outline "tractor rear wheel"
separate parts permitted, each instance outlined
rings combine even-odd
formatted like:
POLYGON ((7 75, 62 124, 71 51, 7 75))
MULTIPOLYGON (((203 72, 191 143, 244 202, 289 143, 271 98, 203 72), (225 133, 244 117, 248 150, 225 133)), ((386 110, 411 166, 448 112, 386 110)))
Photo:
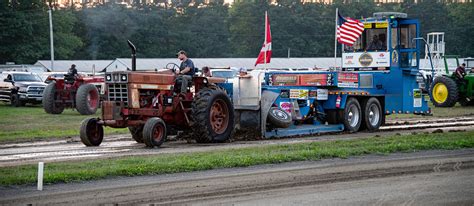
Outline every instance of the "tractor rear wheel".
POLYGON ((159 147, 165 140, 167 136, 167 131, 165 123, 162 119, 157 117, 154 117, 147 120, 143 128, 143 140, 146 146, 149 147, 159 147))
POLYGON ((90 84, 83 84, 78 88, 76 96, 76 108, 79 113, 83 115, 88 115, 95 114, 99 106, 100 95, 97 89, 94 85, 90 84))
POLYGON ((362 121, 362 112, 361 107, 358 100, 356 98, 350 97, 346 100, 346 104, 343 115, 344 115, 343 122, 346 131, 353 132, 357 132, 359 129, 361 125, 362 121))
POLYGON ((102 125, 98 124, 98 119, 96 118, 88 118, 84 120, 83 121, 80 128, 80 135, 81 141, 84 145, 89 146, 99 146, 101 143, 103 139, 104 134, 103 127, 102 125))
POLYGON ((46 113, 53 114, 61 114, 63 111, 65 106, 58 104, 55 103, 56 97, 56 84, 55 82, 51 82, 46 86, 44 90, 43 95, 42 101, 43 107, 46 113))
POLYGON ((437 107, 453 107, 456 103, 458 100, 458 87, 455 81, 452 79, 448 77, 444 76, 440 76, 435 78, 435 79, 431 85, 430 90, 430 98, 433 104, 437 107))
POLYGON ((204 88, 199 91, 192 104, 192 116, 193 122, 192 126, 193 132, 193 136, 198 143, 219 142, 223 142, 229 139, 232 135, 234 131, 234 109, 229 97, 227 95, 223 89, 216 87, 211 88, 204 88))
POLYGON ((138 143, 144 143, 143 138, 143 126, 129 126, 128 128, 131 134, 133 139, 138 143))
POLYGON ((268 114, 268 121, 274 125, 279 128, 287 128, 291 125, 292 121, 292 119, 290 115, 285 111, 282 109, 278 107, 271 107, 268 114))
POLYGON ((374 97, 373 97, 369 99, 363 104, 365 108, 364 109, 363 120, 364 128, 371 132, 374 131, 378 130, 381 125, 383 120, 382 116, 384 115, 382 112, 381 105, 378 99, 374 97))

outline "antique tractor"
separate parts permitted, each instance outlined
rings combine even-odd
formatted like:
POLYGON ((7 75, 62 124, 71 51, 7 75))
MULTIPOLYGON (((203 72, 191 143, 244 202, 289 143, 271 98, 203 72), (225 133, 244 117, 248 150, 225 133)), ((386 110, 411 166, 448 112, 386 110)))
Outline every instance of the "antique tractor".
MULTIPOLYGON (((446 73, 436 77, 431 85, 430 91, 430 95, 432 103, 437 107, 453 107, 458 101, 461 106, 474 106, 474 73, 470 72, 468 69, 474 67, 474 59, 466 59, 465 61, 467 64, 466 72, 467 72, 466 76, 462 79, 457 78, 454 73, 450 74, 446 63, 445 69, 446 73)), ((459 61, 457 57, 456 59, 457 65, 459 65, 459 61)))
POLYGON ((45 88, 42 101, 44 110, 50 114, 61 114, 65 108, 75 108, 81 115, 88 115, 95 114, 100 104, 100 90, 97 88, 101 88, 105 78, 101 76, 87 77, 80 76, 74 77, 66 74, 63 78, 47 77, 51 81, 45 88))
POLYGON ((188 86, 187 94, 179 94, 181 86, 175 73, 178 66, 174 64, 168 64, 165 71, 136 71, 135 46, 129 41, 129 45, 132 50, 132 71, 106 73, 105 78, 106 97, 102 104, 102 118, 88 118, 83 121, 80 130, 81 141, 87 146, 97 146, 101 144, 104 135, 103 127, 107 126, 115 128, 129 128, 133 139, 139 143, 145 143, 147 147, 159 147, 166 139, 171 130, 183 131, 187 137, 195 139, 197 143, 218 142, 224 142, 230 138, 234 129, 234 110, 230 98, 224 88, 219 85, 224 84, 225 79, 209 77, 193 77, 192 84, 188 86))

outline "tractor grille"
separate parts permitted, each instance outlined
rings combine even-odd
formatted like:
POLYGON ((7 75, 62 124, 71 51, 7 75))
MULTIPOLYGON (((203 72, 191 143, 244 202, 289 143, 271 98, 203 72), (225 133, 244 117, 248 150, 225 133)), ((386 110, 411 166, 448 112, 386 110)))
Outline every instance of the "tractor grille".
POLYGON ((27 90, 27 94, 31 97, 42 97, 43 93, 45 87, 41 86, 29 86, 27 90))
POLYGON ((128 91, 127 84, 122 84, 116 83, 114 84, 108 84, 108 90, 107 97, 108 95, 108 100, 111 101, 123 102, 125 106, 128 106, 128 91))

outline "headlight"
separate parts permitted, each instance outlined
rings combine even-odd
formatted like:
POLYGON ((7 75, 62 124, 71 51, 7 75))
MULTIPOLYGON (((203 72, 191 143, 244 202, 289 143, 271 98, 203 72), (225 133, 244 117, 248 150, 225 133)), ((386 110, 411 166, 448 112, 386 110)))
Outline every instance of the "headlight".
POLYGON ((204 84, 207 84, 208 82, 207 78, 204 78, 203 81, 204 84))
POLYGON ((105 76, 106 81, 112 81, 112 75, 110 74, 106 74, 106 78, 105 76))
POLYGON ((128 79, 128 78, 127 74, 120 74, 120 79, 122 82, 126 82, 128 79))
POLYGON ((27 88, 25 87, 21 87, 17 90, 20 92, 22 92, 26 93, 27 92, 27 88))

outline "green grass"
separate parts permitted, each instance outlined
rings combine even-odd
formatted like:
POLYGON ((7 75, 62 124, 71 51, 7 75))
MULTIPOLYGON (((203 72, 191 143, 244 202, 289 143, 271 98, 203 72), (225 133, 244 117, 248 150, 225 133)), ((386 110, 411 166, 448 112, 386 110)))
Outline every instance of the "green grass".
MULTIPOLYGON (((82 120, 88 117, 97 117, 100 115, 100 111, 96 114, 87 116, 78 114, 80 113, 71 109, 65 109, 63 113, 59 115, 46 114, 41 106, 12 107, 4 103, 0 103, 0 143, 11 142, 26 141, 36 139, 42 139, 75 136, 79 136, 79 128, 82 120)), ((121 129, 105 128, 105 134, 119 134, 128 132, 128 129, 121 129)))
MULTIPOLYGON (((45 163, 44 183, 56 183, 100 179, 115 176, 131 176, 160 174, 206 170, 220 168, 243 167, 264 164, 274 164, 293 161, 318 160, 328 158, 346 158, 350 156, 356 156, 370 154, 386 154, 396 152, 411 152, 438 149, 448 150, 474 147, 474 131, 461 132, 438 134, 423 134, 402 136, 380 137, 374 137, 363 139, 330 141, 282 145, 270 145, 250 148, 221 150, 209 152, 202 152, 178 154, 166 154, 150 156, 126 157, 103 160, 92 160, 80 162, 56 163, 45 163)), ((31 184, 35 183, 37 169, 35 165, 20 166, 0 168, 0 185, 31 184)))
POLYGON ((387 119, 391 119, 395 120, 397 119, 416 118, 435 118, 450 117, 454 117, 465 116, 474 115, 474 107, 464 107, 458 104, 457 104, 453 107, 449 108, 435 107, 428 99, 429 103, 430 104, 428 104, 431 109, 433 115, 431 116, 427 116, 408 114, 397 114, 389 115, 388 114, 387 119))

